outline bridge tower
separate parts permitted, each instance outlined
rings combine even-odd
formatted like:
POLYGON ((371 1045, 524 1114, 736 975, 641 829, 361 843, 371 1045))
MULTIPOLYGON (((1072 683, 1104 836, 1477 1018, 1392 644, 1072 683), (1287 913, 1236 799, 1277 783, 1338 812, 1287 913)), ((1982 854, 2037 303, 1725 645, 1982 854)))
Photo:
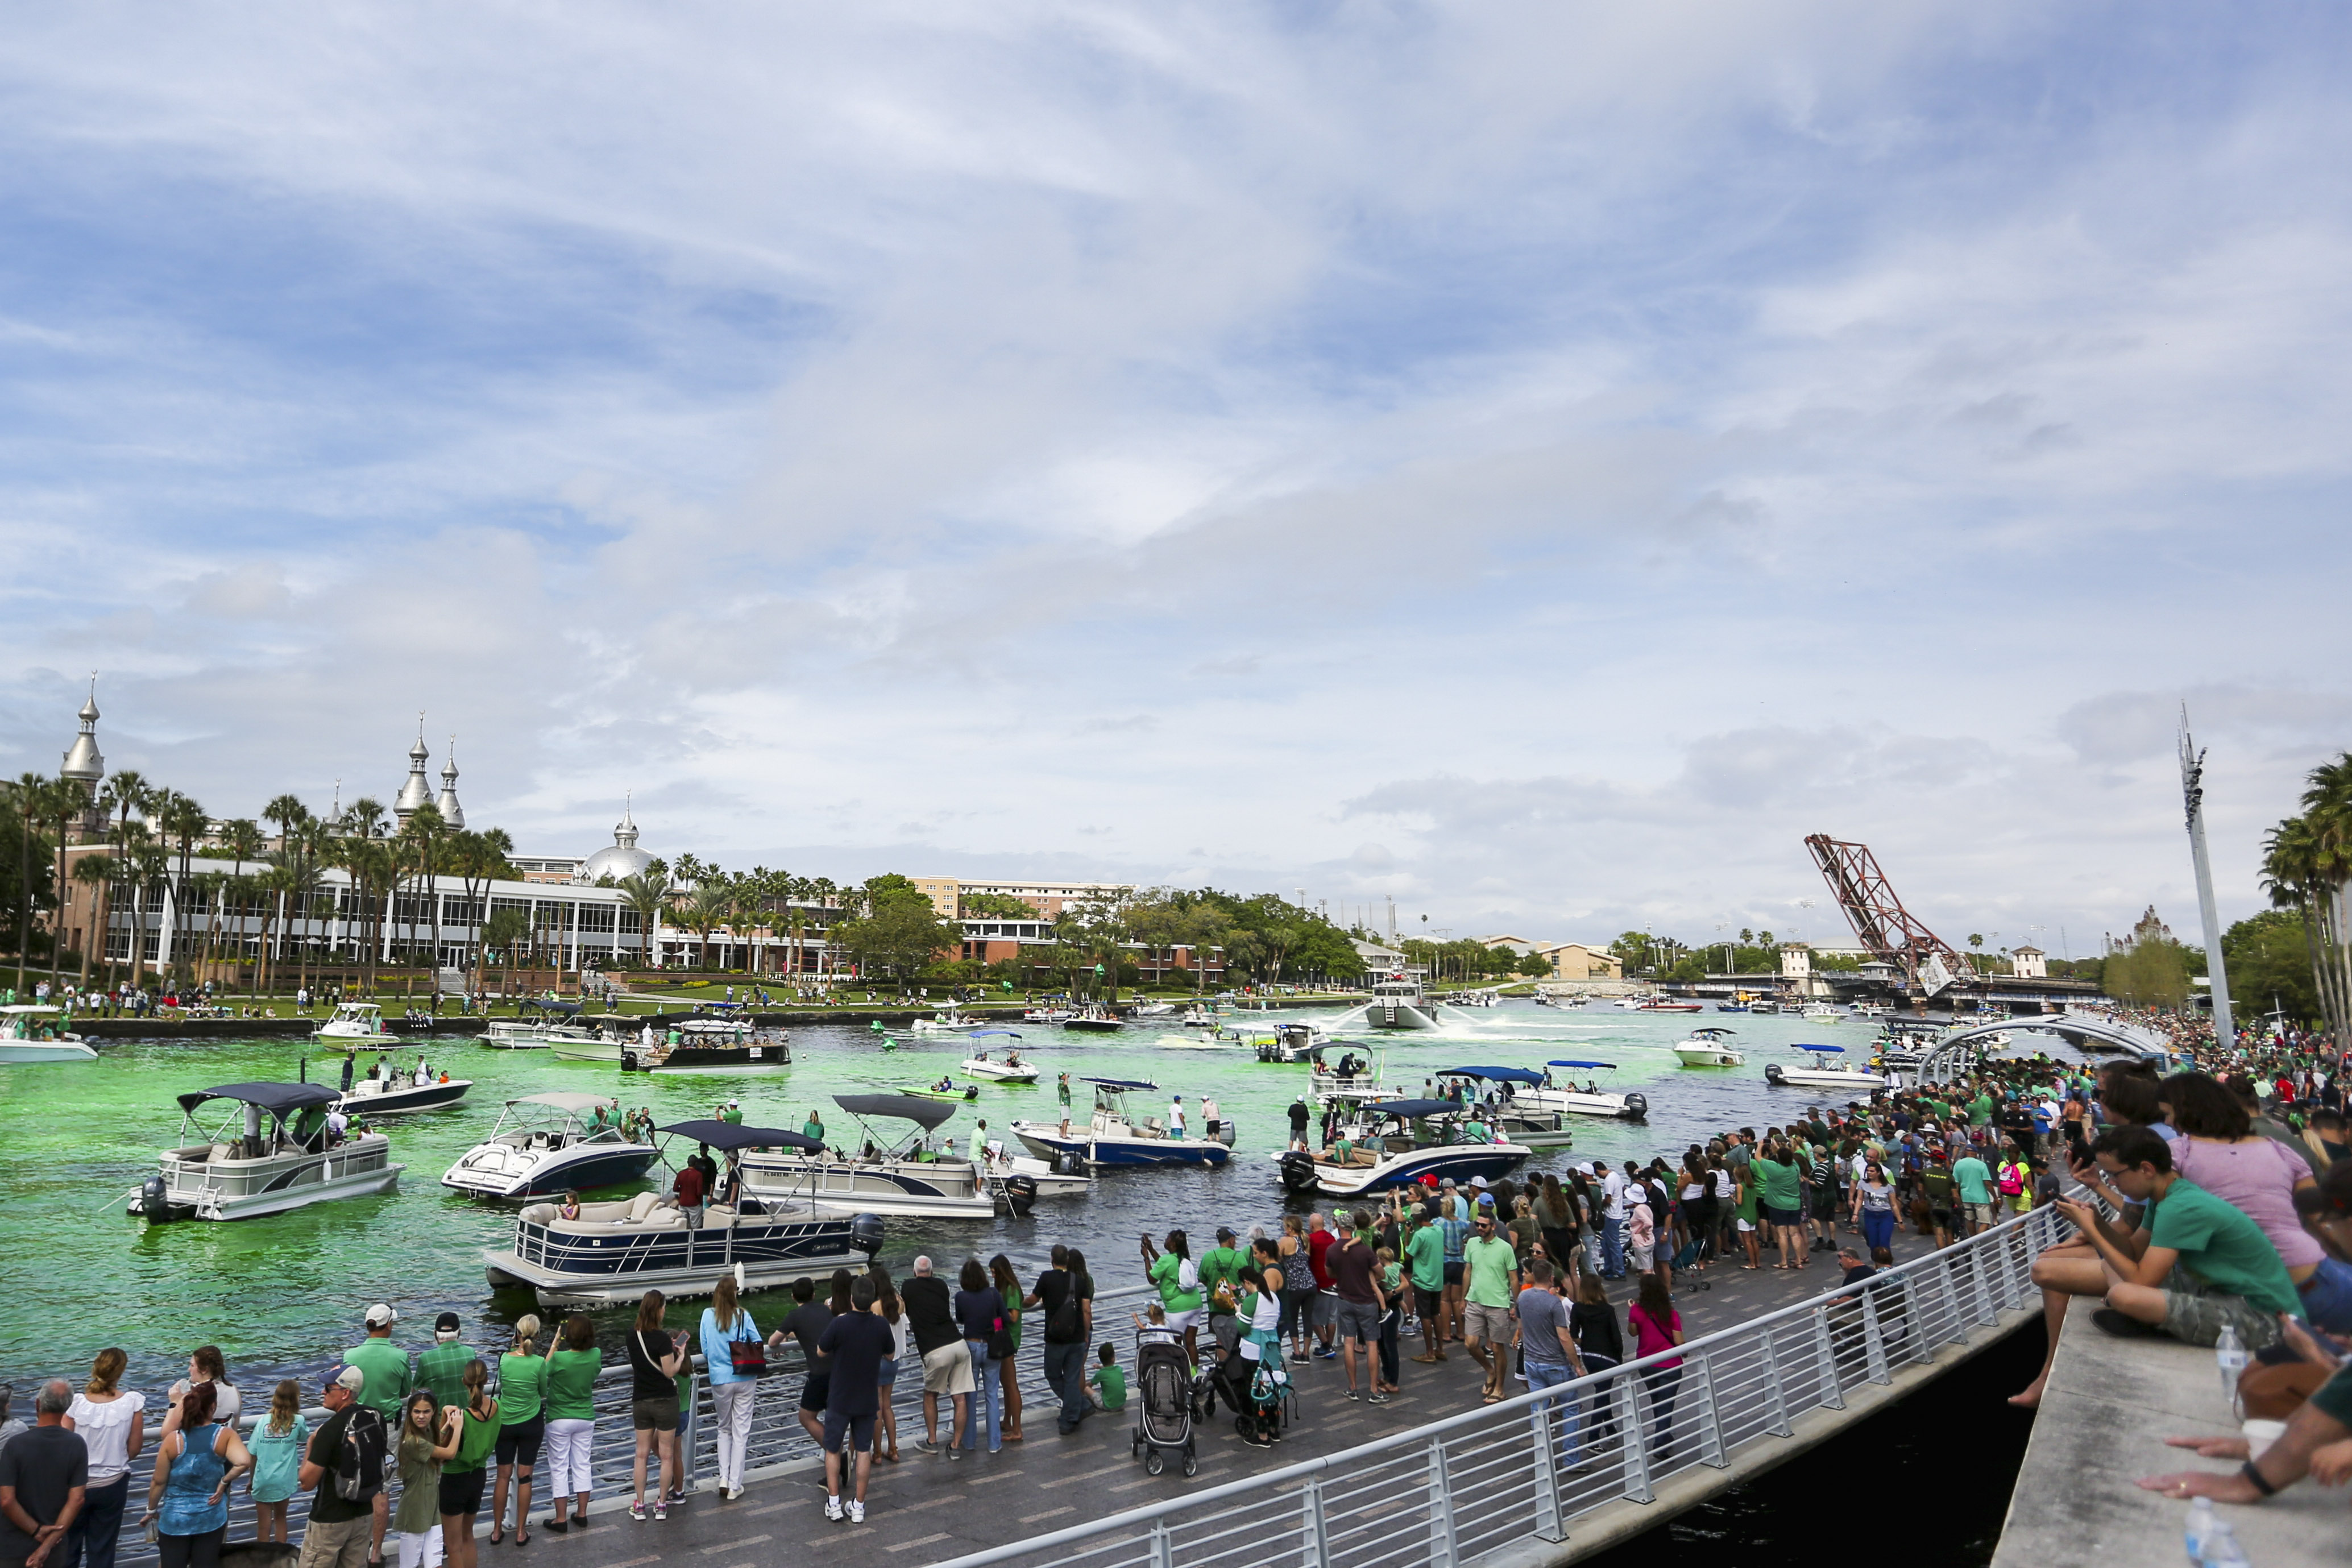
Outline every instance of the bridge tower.
POLYGON ((1935 995, 1960 978, 1975 979, 1973 964, 1907 911, 1865 844, 1836 840, 1820 833, 1805 838, 1808 848, 1859 940, 1875 957, 1901 967, 1907 987, 1935 995))

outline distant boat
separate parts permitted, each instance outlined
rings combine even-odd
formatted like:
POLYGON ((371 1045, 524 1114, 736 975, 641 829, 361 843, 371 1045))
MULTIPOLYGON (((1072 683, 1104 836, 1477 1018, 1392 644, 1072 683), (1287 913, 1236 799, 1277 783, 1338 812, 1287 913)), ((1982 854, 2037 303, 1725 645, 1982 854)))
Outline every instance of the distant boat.
POLYGON ((1654 997, 1640 1003, 1635 1010, 1649 1012, 1696 1013, 1704 1010, 1702 1003, 1662 997, 1654 997))
POLYGON ((1820 1044, 1799 1044, 1790 1048, 1808 1054, 1811 1060, 1811 1066, 1789 1068, 1776 1062, 1766 1065, 1765 1076, 1769 1084, 1784 1087, 1836 1088, 1873 1090, 1891 1087, 1890 1078, 1843 1067, 1843 1047, 1820 1044))
POLYGON ((1108 1033, 1120 1031, 1125 1026, 1116 1013, 1099 1004, 1095 1004, 1060 1020, 1062 1028, 1070 1031, 1108 1033))
POLYGON ((77 1035, 54 1033, 44 1036, 40 1031, 48 1019, 63 1013, 59 1007, 33 1005, 16 1005, 0 1008, 0 1065, 24 1065, 54 1062, 95 1060, 98 1053, 77 1035))
POLYGON ((1685 1067, 1718 1068, 1736 1067, 1744 1064, 1744 1055, 1729 1044, 1733 1030, 1722 1027, 1695 1028, 1686 1039, 1673 1047, 1685 1067))

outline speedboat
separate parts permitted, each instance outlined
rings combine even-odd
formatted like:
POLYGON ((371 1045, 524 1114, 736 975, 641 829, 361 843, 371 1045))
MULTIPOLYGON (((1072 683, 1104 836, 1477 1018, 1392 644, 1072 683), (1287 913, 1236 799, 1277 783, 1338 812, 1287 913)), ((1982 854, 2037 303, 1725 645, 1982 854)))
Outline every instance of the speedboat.
POLYGON ((1638 1004, 1635 1010, 1646 1012, 1676 1013, 1696 1013, 1704 1011, 1704 1005, 1698 1002, 1660 996, 1648 999, 1638 1004))
MULTIPOLYGON (((922 1098, 895 1094, 835 1095, 835 1102, 859 1122, 866 1134, 855 1156, 800 1142, 744 1152, 736 1169, 743 1194, 803 1199, 825 1208, 911 1217, 986 1219, 993 1216, 1005 1178, 992 1179, 973 1161, 932 1148, 929 1136, 954 1116, 954 1108, 922 1098), (896 1134, 878 1133, 872 1124, 877 1120, 909 1122, 913 1131, 896 1134)), ((1034 1197, 1034 1186, 1024 1189, 1024 1196, 1034 1197)))
POLYGON ((1812 1003, 1805 1005, 1801 1010, 1801 1016, 1803 1021, 1814 1023, 1835 1023, 1846 1016, 1842 1010, 1832 1005, 1823 1003, 1812 1003))
MULTIPOLYGON (((1638 1092, 1617 1092, 1601 1089, 1591 1078, 1583 1089, 1577 1088, 1572 1079, 1562 1085, 1548 1071, 1544 1072, 1540 1088, 1523 1089, 1514 1098, 1524 1100, 1532 1108, 1634 1121, 1646 1120, 1647 1099, 1638 1092)), ((1546 1067, 1590 1072, 1615 1070, 1615 1064, 1595 1060, 1550 1060, 1546 1067)))
POLYGON ((981 1094, 978 1083, 959 1085, 945 1078, 940 1083, 899 1090, 903 1094, 940 1102, 964 1102, 976 1101, 981 1094))
POLYGON ((58 1032, 51 1021, 63 1013, 59 1007, 33 1005, 16 1005, 0 1007, 0 1065, 95 1060, 98 1053, 78 1036, 58 1032))
POLYGON ((331 1016, 314 1031, 313 1038, 325 1039, 374 1038, 392 1033, 383 1019, 382 1005, 370 1002, 342 1002, 336 1005, 331 1016))
POLYGON ((1073 1010, 1057 1005, 1048 1005, 1030 1007, 1023 1013, 1023 1021, 1031 1023, 1059 1024, 1072 1016, 1073 1010))
POLYGON ((1429 1030, 1438 1027, 1435 1005, 1427 1000, 1419 978, 1399 972, 1374 982, 1372 1000, 1364 1006, 1365 1021, 1373 1027, 1412 1030, 1429 1030))
POLYGON ((1672 1047, 1685 1067, 1718 1068, 1737 1067, 1744 1063, 1744 1055, 1729 1043, 1735 1031, 1726 1027, 1711 1026, 1693 1029, 1689 1037, 1672 1047))
POLYGON ((1778 1000, 1759 999, 1750 1003, 1748 1009, 1751 1015, 1763 1016, 1780 1015, 1783 1010, 1778 1000))
POLYGON ((1216 1019, 1213 1011, 1196 1003, 1186 1009, 1181 1021, 1186 1028, 1215 1028, 1216 1019))
POLYGON ((1843 1066, 1844 1048, 1834 1045, 1797 1044, 1789 1048, 1808 1054, 1812 1065, 1802 1067, 1783 1067, 1780 1062, 1769 1063, 1764 1069, 1767 1081, 1777 1087, 1841 1088, 1874 1090, 1891 1087, 1890 1078, 1843 1066))
POLYGON ((479 1042, 490 1049, 538 1049, 549 1047, 551 1043, 545 1024, 520 1019, 496 1019, 487 1022, 479 1042))
POLYGON ((982 1026, 983 1020, 970 1019, 962 1016, 958 1004, 950 1001, 934 1018, 914 1020, 908 1027, 915 1034, 964 1034, 982 1026))
POLYGON ((1355 1054, 1360 1047, 1354 1042, 1332 1041, 1313 1046, 1307 1054, 1310 1066, 1310 1095, 1319 1102, 1341 1099, 1361 1099, 1381 1093, 1379 1079, 1384 1069, 1384 1061, 1355 1054), (1336 1064, 1326 1066, 1324 1052, 1337 1047, 1342 1051, 1336 1064))
POLYGON ((1336 1142, 1329 1155, 1292 1149, 1276 1156, 1282 1185, 1292 1194, 1348 1199, 1418 1184, 1424 1176, 1466 1184, 1474 1177, 1500 1178, 1526 1163, 1534 1151, 1524 1143, 1474 1137, 1465 1131, 1473 1113, 1456 1101, 1427 1098, 1367 1101, 1359 1110, 1370 1124, 1342 1157, 1336 1142))
POLYGON ((1216 1027, 1216 1038, 1254 1047, 1259 1062, 1284 1065, 1311 1060, 1324 1047, 1335 1043, 1321 1024, 1308 1020, 1265 1025, 1228 1024, 1216 1027))
MULTIPOLYGON (((673 1297, 708 1295, 720 1275, 732 1273, 740 1290, 761 1290, 803 1278, 825 1278, 840 1267, 862 1271, 882 1245, 883 1221, 872 1212, 847 1215, 798 1198, 740 1191, 701 1209, 698 1226, 666 1194, 646 1191, 625 1202, 583 1204, 577 1217, 565 1218, 557 1204, 536 1202, 520 1211, 509 1247, 483 1253, 492 1287, 530 1286, 548 1306, 599 1305, 637 1301, 649 1288, 673 1297)), ((659 1129, 659 1132, 729 1152, 814 1144, 796 1132, 711 1121, 687 1121, 659 1129)))
POLYGON ((641 1025, 636 1035, 611 1029, 567 1023, 544 1025, 541 1030, 553 1057, 559 1060, 585 1061, 617 1065, 622 1061, 625 1050, 632 1045, 652 1045, 651 1025, 641 1025))
POLYGON ((1129 1016, 1139 1018, 1172 1016, 1176 1011, 1174 1004, 1166 1002, 1139 1003, 1130 1008, 1129 1016))
POLYGON ((1074 1031, 1108 1033, 1122 1030, 1124 1024, 1115 1012, 1099 1004, 1093 1004, 1060 1020, 1062 1029, 1074 1031))
POLYGON ((1072 1154, 1092 1166, 1174 1164, 1223 1165, 1230 1157, 1237 1123, 1223 1119, 1216 1140, 1194 1136, 1171 1137, 1166 1121, 1131 1113, 1125 1103, 1129 1092, 1155 1090, 1157 1086, 1147 1081, 1091 1078, 1081 1080, 1095 1086, 1095 1105, 1087 1122, 1014 1121, 1011 1131, 1032 1154, 1049 1163, 1072 1154))
POLYGON ((598 1126, 590 1119, 598 1108, 611 1105, 606 1096, 559 1090, 509 1100, 488 1139, 468 1150, 440 1179, 443 1186, 492 1198, 521 1198, 612 1186, 641 1178, 659 1155, 656 1147, 631 1140, 614 1125, 598 1126))
POLYGON ((390 1192, 404 1167, 390 1162, 387 1137, 373 1131, 330 1142, 328 1112, 341 1091, 329 1084, 248 1082, 219 1086, 177 1096, 184 1116, 181 1146, 163 1152, 160 1169, 130 1197, 128 1213, 153 1223, 193 1217, 218 1221, 249 1218, 337 1199, 390 1192), (237 1109, 206 1137, 195 1116, 203 1105, 226 1101, 237 1109))
POLYGON ((1522 1098, 1525 1089, 1541 1088, 1545 1077, 1528 1069, 1496 1066, 1474 1066, 1439 1070, 1435 1075, 1449 1097, 1474 1109, 1483 1121, 1509 1141, 1536 1149, 1568 1147, 1574 1137, 1561 1110, 1543 1107, 1522 1098))
POLYGON ((1017 1084, 1033 1084, 1037 1081, 1041 1069, 1033 1063, 1023 1062, 1019 1058, 1017 1047, 1009 1049, 1005 1059, 1000 1061, 992 1059, 987 1047, 983 1047, 960 1064, 960 1070, 971 1077, 999 1082, 1017 1084))
POLYGON ((659 1043, 650 1043, 651 1026, 642 1026, 635 1040, 623 1044, 620 1063, 624 1072, 764 1072, 790 1067, 792 1058, 787 1037, 782 1030, 758 1028, 746 1018, 688 1019, 669 1029, 659 1043))
POLYGON ((341 1090, 340 1107, 347 1113, 369 1118, 399 1115, 444 1108, 457 1103, 472 1087, 471 1080, 452 1079, 446 1073, 404 1073, 395 1068, 384 1075, 373 1074, 355 1079, 350 1088, 341 1090))
POLYGON ((1470 1008, 1493 1007, 1499 1005, 1499 997, 1492 988, 1452 993, 1438 999, 1445 1005, 1470 1008))

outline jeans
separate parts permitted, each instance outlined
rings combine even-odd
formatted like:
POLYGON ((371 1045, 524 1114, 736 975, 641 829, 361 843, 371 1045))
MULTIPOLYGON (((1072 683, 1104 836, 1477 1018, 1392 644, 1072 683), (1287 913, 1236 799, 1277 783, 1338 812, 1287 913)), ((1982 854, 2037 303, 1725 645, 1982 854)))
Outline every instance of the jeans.
POLYGON ((131 1478, 128 1473, 112 1482, 87 1489, 83 1509, 78 1515, 60 1551, 53 1552, 51 1560, 58 1568, 76 1568, 77 1563, 86 1563, 89 1568, 114 1568, 119 1535, 127 1502, 131 1478))
POLYGON ((1671 1457, 1673 1447, 1672 1432, 1675 1409, 1684 1369, 1678 1367, 1653 1369, 1638 1373, 1650 1402, 1652 1420, 1652 1437, 1657 1458, 1664 1459, 1671 1457))
POLYGON ((994 1453, 1003 1446, 1000 1433, 1001 1393, 995 1372, 995 1363, 988 1354, 987 1341, 966 1340, 978 1388, 971 1399, 965 1426, 959 1435, 959 1445, 969 1450, 977 1447, 978 1426, 984 1412, 988 1451, 994 1453))
POLYGON ((1601 1226, 1597 1225, 1585 1230, 1581 1243, 1584 1254, 1586 1272, 1597 1276, 1602 1272, 1601 1226))
POLYGON ((1393 1387, 1401 1382, 1401 1368, 1399 1363, 1399 1335, 1402 1320, 1402 1307, 1393 1304, 1381 1316, 1378 1338, 1380 1381, 1393 1387))
POLYGON ((1866 1247, 1874 1249, 1884 1247, 1891 1249, 1894 1237, 1895 1217, 1892 1210, 1865 1210, 1862 1215, 1862 1226, 1866 1247))
MULTIPOLYGON (((1571 1398, 1538 1401, 1538 1407, 1548 1410, 1559 1424, 1561 1430, 1559 1463, 1571 1467, 1579 1461, 1577 1402, 1571 1398)), ((1524 1367, 1530 1391, 1538 1392, 1567 1384, 1574 1375, 1566 1363, 1550 1363, 1530 1361, 1524 1367)))
POLYGON ((1625 1219, 1622 1218, 1604 1218, 1602 1229, 1603 1267, 1601 1271, 1604 1277, 1612 1279, 1622 1278, 1625 1270, 1624 1240, 1625 1219))
POLYGON ((741 1488, 758 1383, 749 1378, 711 1385, 717 1430, 718 1483, 721 1489, 741 1488))
POLYGON ((2313 1326, 2336 1333, 2352 1332, 2352 1266, 2330 1258, 2320 1260, 2315 1273, 2300 1291, 2302 1304, 2313 1326))
POLYGON ((1065 1344, 1048 1342, 1042 1347, 1045 1377, 1060 1401, 1058 1424, 1061 1432, 1073 1431, 1091 1408, 1086 1391, 1084 1361, 1087 1346, 1082 1340, 1065 1344))

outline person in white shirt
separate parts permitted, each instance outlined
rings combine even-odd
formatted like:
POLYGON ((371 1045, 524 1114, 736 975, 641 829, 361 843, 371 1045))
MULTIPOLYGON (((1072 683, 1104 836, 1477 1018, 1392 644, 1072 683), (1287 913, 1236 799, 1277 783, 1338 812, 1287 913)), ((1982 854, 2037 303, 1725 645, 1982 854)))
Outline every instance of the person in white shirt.
POLYGON ((1172 1096, 1169 1115, 1169 1136, 1172 1139, 1182 1139, 1186 1137, 1184 1110, 1181 1094, 1172 1096))
POLYGON ((1623 1175, 1615 1168, 1605 1168, 1601 1184, 1603 1196, 1603 1278, 1622 1279, 1625 1268, 1624 1234, 1627 1216, 1624 1199, 1626 1183, 1623 1175))

